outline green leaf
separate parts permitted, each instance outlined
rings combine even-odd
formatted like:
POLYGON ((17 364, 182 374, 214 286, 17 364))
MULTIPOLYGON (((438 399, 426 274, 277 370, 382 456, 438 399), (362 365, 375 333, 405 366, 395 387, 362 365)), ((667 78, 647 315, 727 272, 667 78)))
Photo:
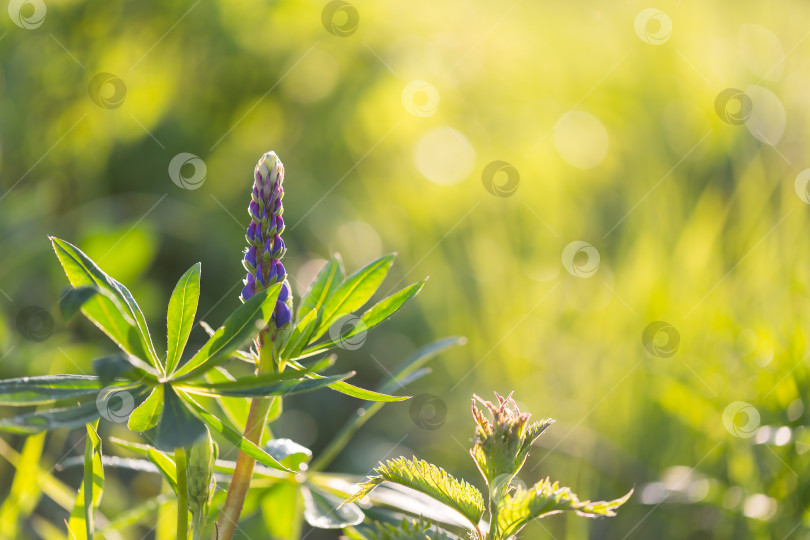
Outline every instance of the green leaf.
POLYGON ((325 302, 336 290, 340 285, 343 279, 343 274, 340 261, 337 256, 333 256, 321 270, 311 284, 302 298, 298 311, 299 316, 302 314, 307 314, 312 310, 318 312, 325 302))
POLYGON ((149 447, 146 451, 146 454, 149 460, 157 467, 159 471, 169 483, 173 491, 177 492, 176 464, 168 455, 153 448, 149 447))
POLYGON ((244 438, 240 432, 225 423, 219 418, 211 414, 191 397, 191 396, 184 392, 180 392, 185 402, 192 407, 195 414, 209 426, 213 430, 221 434, 234 445, 251 457, 255 459, 260 463, 268 467, 286 472, 294 472, 283 465, 254 443, 244 438))
POLYGON ((191 385, 177 385, 178 388, 186 392, 209 397, 266 397, 276 395, 290 395, 309 391, 335 384, 355 374, 353 372, 332 376, 301 380, 301 375, 294 372, 282 372, 281 374, 271 373, 246 378, 232 382, 220 383, 207 383, 191 385))
POLYGON ((393 261, 394 255, 388 255, 374 261, 350 276, 337 288, 325 302, 322 309, 319 324, 311 339, 315 340, 322 336, 332 324, 343 316, 349 314, 363 306, 373 295, 379 287, 386 276, 393 261))
POLYGON ((316 326, 318 313, 315 309, 309 311, 297 325, 289 339, 281 355, 282 360, 286 360, 300 356, 303 349, 309 341, 310 337, 316 326))
POLYGON ((305 447, 289 439, 282 438, 280 439, 272 439, 264 445, 264 449, 281 464, 293 470, 302 470, 301 465, 309 462, 312 457, 312 451, 305 447))
MULTIPOLYGON (((41 468, 40 464, 43 460, 43 452, 46 435, 44 433, 26 438, 16 463, 12 461, 14 477, 7 495, 4 493, 5 499, 0 507, 0 516, 2 516, 2 534, 4 538, 19 538, 24 535, 17 529, 35 510, 45 489, 43 478, 48 473, 41 468)), ((71 491, 69 504, 72 505, 75 498, 75 490, 71 491)), ((5 442, 0 438, 0 442, 5 447, 5 442)), ((14 452, 9 447, 7 451, 14 452)))
POLYGON ((398 458, 379 465, 375 470, 379 475, 371 477, 364 483, 360 485, 360 490, 347 499, 344 504, 359 500, 384 481, 388 481, 414 489, 444 504, 460 513, 476 528, 485 510, 483 496, 478 490, 466 482, 458 480, 442 469, 423 460, 418 460, 414 457, 411 461, 404 458, 398 458))
MULTIPOLYGON (((94 286, 88 285, 75 288, 70 288, 61 295, 59 301, 60 310, 62 315, 65 320, 69 320, 73 317, 81 310, 82 306, 97 294, 101 294, 101 290, 94 286)), ((113 295, 109 294, 108 298, 116 304, 117 300, 113 295)), ((120 313, 124 311, 123 307, 118 303, 117 308, 120 313)), ((134 323, 130 318, 128 322, 134 323)))
POLYGON ((303 508, 303 500, 297 483, 292 481, 281 481, 269 488, 261 495, 261 505, 264 522, 271 539, 296 539, 301 537, 301 516, 303 508))
POLYGON ((92 366, 94 371, 99 378, 101 385, 106 386, 111 384, 114 380, 122 378, 137 382, 141 382, 148 381, 157 382, 158 376, 158 372, 148 364, 138 358, 128 355, 119 353, 93 360, 92 366))
POLYGON ((176 448, 189 446, 199 438, 205 435, 205 426, 189 409, 171 386, 163 383, 163 408, 158 422, 153 434, 149 435, 154 437, 153 443, 156 448, 166 451, 170 451, 176 448))
POLYGON ((302 484, 301 489, 304 502, 304 516, 307 522, 313 527, 321 529, 337 529, 358 524, 364 519, 364 514, 356 505, 345 502, 341 504, 341 499, 328 492, 320 490, 311 485, 302 484))
POLYGON ((450 537, 444 532, 433 529, 428 521, 420 518, 411 520, 405 519, 396 525, 377 522, 373 525, 361 525, 356 532, 359 533, 364 540, 450 540, 450 537))
POLYGON ((163 398, 164 394, 164 390, 160 384, 154 387, 150 395, 142 404, 131 412, 128 422, 128 427, 131 431, 142 432, 149 430, 155 427, 162 413, 164 403, 163 398))
MULTIPOLYGON (((410 396, 393 396, 361 388, 342 381, 338 381, 327 385, 330 389, 349 396, 369 401, 380 402, 395 402, 409 399, 410 396)), ((287 364, 298 370, 302 370, 306 371, 305 367, 296 361, 291 361, 287 364)), ((321 379, 325 377, 315 373, 307 373, 306 376, 313 379, 321 379)))
POLYGON ((356 323, 352 325, 348 325, 349 330, 342 334, 336 339, 331 339, 322 343, 316 344, 304 350, 302 354, 306 355, 318 350, 325 350, 338 345, 342 342, 350 340, 355 336, 366 332, 381 323, 396 312, 409 300, 421 291, 427 279, 425 280, 415 283, 384 299, 365 312, 356 323))
POLYGON ((20 406, 46 404, 50 404, 63 399, 82 397, 95 396, 101 388, 98 377, 82 375, 48 375, 50 376, 30 377, 4 380, 0 381, 0 403, 5 406, 20 406))
POLYGON ((548 478, 527 489, 522 489, 518 486, 509 486, 493 496, 497 516, 493 521, 495 538, 509 538, 516 534, 531 520, 566 511, 574 511, 583 517, 615 516, 615 510, 624 504, 632 494, 632 490, 617 500, 592 502, 588 501, 579 501, 578 497, 567 487, 561 487, 558 482, 551 483, 548 478))
POLYGON ((96 404, 95 395, 92 400, 79 405, 65 408, 58 408, 32 412, 0 420, 0 431, 22 434, 30 434, 53 430, 62 427, 73 428, 80 427, 96 420, 101 416, 96 404))
POLYGON ((144 316, 128 289, 105 273, 83 252, 71 244, 55 237, 50 237, 57 256, 72 286, 76 288, 83 286, 95 286, 102 294, 95 295, 83 304, 81 311, 126 352, 140 358, 148 359, 154 367, 160 367, 160 363, 151 340, 144 316), (110 300, 109 295, 116 297, 117 303, 110 300))
POLYGON ((104 482, 104 474, 102 465, 101 442, 93 425, 88 424, 85 448, 84 471, 83 482, 79 490, 76 501, 68 522, 68 529, 72 537, 77 540, 92 540, 95 528, 94 509, 98 507, 101 499, 104 482))
POLYGON ((172 377, 175 380, 189 379, 200 375, 226 360, 243 344, 256 336, 268 323, 274 311, 276 300, 282 284, 275 284, 270 288, 259 292, 235 310, 202 348, 186 363, 176 370, 172 377))
POLYGON ((172 373, 178 364, 189 337, 194 322, 200 294, 201 263, 197 263, 188 270, 179 280, 170 298, 167 315, 168 345, 166 368, 167 373, 172 373))

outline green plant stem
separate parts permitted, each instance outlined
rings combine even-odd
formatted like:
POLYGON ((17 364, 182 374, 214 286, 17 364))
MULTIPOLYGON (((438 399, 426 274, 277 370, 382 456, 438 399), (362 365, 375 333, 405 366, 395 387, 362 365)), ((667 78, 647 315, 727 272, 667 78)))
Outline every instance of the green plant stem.
POLYGON ((188 536, 188 513, 189 515, 188 500, 187 473, 186 453, 184 448, 180 447, 175 449, 176 472, 177 482, 177 540, 185 540, 188 536))
MULTIPOLYGON (((240 451, 236 463, 231 483, 217 523, 217 531, 213 540, 231 540, 235 531, 249 487, 255 464, 255 459, 240 451)), ((262 443, 261 439, 272 402, 272 398, 254 398, 251 403, 244 434, 244 438, 258 445, 262 443)), ((271 371, 275 369, 274 359, 272 357, 272 343, 265 346, 260 343, 258 348, 260 356, 258 373, 271 371)))

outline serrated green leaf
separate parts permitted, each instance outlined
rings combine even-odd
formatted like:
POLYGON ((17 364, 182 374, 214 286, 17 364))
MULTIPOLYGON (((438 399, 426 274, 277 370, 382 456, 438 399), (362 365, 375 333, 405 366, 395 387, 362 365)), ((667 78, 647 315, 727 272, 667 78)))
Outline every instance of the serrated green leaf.
POLYGON ((167 351, 166 368, 167 373, 172 373, 178 364, 189 337, 194 321, 199 300, 200 290, 201 264, 197 263, 184 273, 178 282, 170 298, 167 315, 167 339, 168 347, 167 351))
POLYGON ((102 464, 101 443, 93 425, 86 425, 87 437, 85 446, 84 477, 68 522, 68 529, 73 539, 80 540, 92 540, 94 535, 95 527, 94 511, 100 503, 104 482, 104 473, 102 464))
POLYGON ((328 492, 310 485, 304 484, 301 487, 304 503, 304 516, 307 522, 313 527, 321 529, 338 529, 358 524, 364 519, 364 515, 357 505, 347 502, 341 503, 341 499, 328 492))
POLYGON ((296 326, 285 347, 281 355, 282 360, 286 360, 300 356, 303 349, 309 341, 317 323, 318 312, 314 309, 308 312, 296 326))
POLYGON ((424 519, 414 520, 404 519, 395 526, 394 524, 376 522, 373 524, 365 524, 358 526, 356 531, 363 540, 450 540, 450 538, 446 533, 432 528, 430 523, 424 519))
POLYGON ((397 311, 420 291, 428 279, 411 285, 382 300, 363 313, 359 320, 354 325, 348 325, 349 329, 334 339, 330 339, 325 342, 316 344, 304 349, 302 354, 306 355, 318 351, 327 350, 345 341, 349 341, 355 336, 368 331, 381 323, 397 311))
POLYGON ((153 388, 151 393, 143 403, 132 411, 128 420, 128 427, 131 431, 142 432, 149 430, 155 427, 161 416, 164 404, 163 397, 163 385, 158 385, 153 388))
POLYGON ((171 451, 179 447, 185 447, 190 445, 199 438, 205 435, 205 426, 189 409, 171 386, 167 384, 161 385, 163 393, 163 407, 160 418, 153 433, 150 433, 155 447, 160 450, 171 451))
POLYGON ((183 380, 196 377, 228 359, 241 345, 253 338, 267 325, 274 311, 277 297, 280 290, 281 284, 276 284, 268 289, 259 292, 235 310, 202 348, 187 362, 176 370, 172 377, 175 380, 183 380))
POLYGON ((82 375, 48 375, 50 376, 28 377, 9 379, 0 381, 0 404, 7 406, 20 406, 50 404, 63 399, 93 396, 101 389, 98 377, 82 375))
POLYGON ((395 256, 387 255, 376 260, 348 277, 344 281, 330 296, 324 303, 320 313, 320 319, 317 327, 312 336, 311 341, 320 338, 332 324, 343 316, 349 314, 363 306, 373 295, 379 287, 386 276, 395 256))
POLYGON ((574 511, 579 515, 588 517, 607 516, 615 516, 615 510, 624 504, 632 494, 632 490, 621 498, 610 501, 579 501, 578 497, 567 487, 561 487, 558 482, 551 483, 548 478, 527 489, 504 489, 500 496, 493 497, 497 515, 493 520, 494 538, 509 538, 516 534, 531 520, 566 511, 574 511))
POLYGON ((423 460, 414 459, 398 458, 379 465, 375 470, 379 475, 369 478, 354 495, 346 499, 345 503, 357 501, 366 495, 383 482, 388 481, 414 489, 446 505, 462 514, 476 529, 485 509, 483 496, 477 489, 465 481, 458 480, 442 469, 423 460))
POLYGON ((333 256, 321 270, 310 285, 302 298, 298 311, 299 318, 301 314, 308 314, 311 310, 320 311, 320 309, 340 285, 343 280, 343 272, 341 266, 340 260, 337 256, 333 256))
POLYGON ((143 313, 127 288, 106 274, 89 257, 76 247, 61 239, 50 237, 57 256, 70 282, 73 287, 94 286, 104 293, 95 295, 83 304, 82 309, 86 316, 117 343, 124 351, 137 357, 147 359, 155 367, 162 367, 153 346, 143 313), (118 300, 118 305, 108 298, 108 293, 118 300))
POLYGON ((189 404, 192 408, 194 413, 214 431, 219 433, 245 453, 256 460, 260 463, 268 467, 286 472, 294 472, 281 464, 261 448, 252 442, 244 438, 241 433, 226 423, 221 419, 211 414, 191 397, 188 393, 180 392, 185 402, 189 404))

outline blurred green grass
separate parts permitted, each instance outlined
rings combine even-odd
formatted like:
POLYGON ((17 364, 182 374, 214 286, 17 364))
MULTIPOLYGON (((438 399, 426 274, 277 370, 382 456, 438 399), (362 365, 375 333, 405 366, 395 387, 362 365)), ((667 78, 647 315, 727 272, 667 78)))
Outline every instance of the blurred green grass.
MULTIPOLYGON (((672 22, 671 35, 660 45, 646 43, 633 28, 643 4, 628 3, 353 2, 360 24, 343 38, 327 31, 321 18, 326 2, 50 2, 40 27, 27 30, 0 16, 0 374, 5 377, 89 369, 89 359, 110 348, 90 324, 61 321, 54 304, 65 283, 45 236, 51 233, 75 242, 133 290, 156 328, 176 277, 197 260, 203 263, 202 315, 216 324, 237 304, 251 169, 262 152, 273 148, 286 164, 287 265, 297 293, 320 260, 339 250, 349 270, 384 252, 399 252, 389 288, 432 275, 418 301, 342 360, 371 385, 422 342, 453 333, 469 336, 467 347, 444 356, 414 392, 437 394, 448 409, 441 430, 420 429, 407 405, 392 405, 370 424, 336 467, 364 474, 380 457, 413 451, 459 475, 475 475, 465 449, 470 439, 469 395, 512 392, 525 410, 559 420, 530 458, 526 483, 547 474, 597 498, 612 498, 635 485, 637 493, 616 519, 585 522, 556 517, 530 527, 528 538, 806 538, 810 492, 806 436, 808 293, 807 206, 794 191, 794 179, 806 166, 810 41, 806 41, 807 3, 665 2, 658 6, 672 22), (181 190, 168 175, 169 161, 181 151, 198 155, 206 164, 205 182, 196 190, 181 190), (741 88, 754 102, 746 125, 726 124, 715 111, 715 97, 726 88, 741 88), (590 278, 575 277, 563 265, 562 251, 572 241, 585 241, 599 251, 599 266, 590 278), (668 322, 680 336, 676 353, 666 359, 650 354, 642 341, 643 329, 656 320, 668 322), (752 438, 736 437, 723 425, 724 410, 738 400, 756 408, 762 428, 752 438), (507 198, 486 191, 482 171, 496 159, 511 163, 520 175, 516 192, 507 198), (121 78, 127 90, 119 107, 104 109, 89 96, 90 81, 101 72, 121 78), (20 313, 29 305, 43 306, 53 315, 53 333, 39 343, 20 313), (421 92, 402 94, 411 81, 427 81, 421 92)), ((321 393, 291 400, 285 429, 318 451, 357 403, 321 393)), ((107 508, 123 508, 144 493, 111 482, 107 508)), ((63 435, 45 446, 52 463, 70 446, 63 435)), ((1 465, 0 490, 9 490, 11 470, 1 465)), ((106 85, 96 101, 116 97, 106 85)))

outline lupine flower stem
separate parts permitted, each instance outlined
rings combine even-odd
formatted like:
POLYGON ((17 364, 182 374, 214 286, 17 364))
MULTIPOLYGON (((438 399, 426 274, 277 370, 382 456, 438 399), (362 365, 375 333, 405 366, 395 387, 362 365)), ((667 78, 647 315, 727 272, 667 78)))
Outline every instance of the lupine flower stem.
POLYGON ((178 540, 185 540, 188 536, 188 515, 189 511, 187 489, 187 466, 185 449, 181 447, 175 449, 176 474, 177 490, 177 534, 176 536, 178 540))

